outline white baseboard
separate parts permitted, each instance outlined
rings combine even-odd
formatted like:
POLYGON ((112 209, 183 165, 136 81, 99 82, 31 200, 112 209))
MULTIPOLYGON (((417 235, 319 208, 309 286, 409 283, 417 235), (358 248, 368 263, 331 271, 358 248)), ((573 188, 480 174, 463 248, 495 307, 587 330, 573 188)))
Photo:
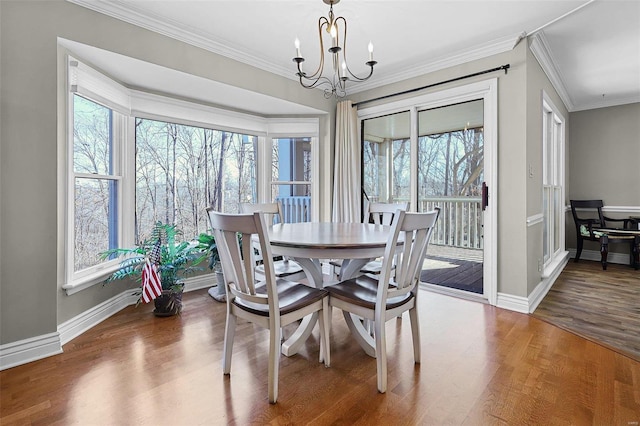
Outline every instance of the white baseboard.
POLYGON ((208 288, 217 285, 217 279, 215 273, 211 272, 206 274, 195 276, 184 280, 185 286, 184 291, 188 292, 204 288, 208 288))
POLYGON ((547 275, 543 277, 541 281, 531 293, 528 298, 529 308, 529 313, 533 313, 550 289, 562 271, 569 261, 568 252, 555 266, 547 275))
MULTIPOLYGON (((64 352, 62 346, 70 341, 126 307, 134 304, 138 301, 137 289, 131 289, 121 293, 82 313, 59 325, 57 332, 13 342, 0 346, 0 370, 6 369, 51 356, 64 352)), ((189 278, 185 280, 185 292, 192 291, 216 285, 216 276, 212 273, 189 278)))
POLYGON ((569 258, 568 253, 564 253, 566 254, 560 258, 550 266, 551 270, 545 271, 545 275, 540 282, 527 297, 517 296, 505 293, 498 293, 496 306, 502 308, 526 314, 532 313, 546 295, 568 262, 569 258))
POLYGON ((137 289, 132 289, 123 292, 80 314, 63 323, 58 326, 58 330, 62 346, 70 341, 126 307, 135 304, 139 298, 137 289))
POLYGON ((529 311, 529 301, 527 297, 517 296, 505 293, 498 292, 496 305, 497 307, 513 311, 527 314, 529 311))
POLYGON ((59 333, 55 332, 18 341, 6 344, 0 346, 0 370, 4 370, 10 368, 51 356, 62 353, 62 348, 59 333))

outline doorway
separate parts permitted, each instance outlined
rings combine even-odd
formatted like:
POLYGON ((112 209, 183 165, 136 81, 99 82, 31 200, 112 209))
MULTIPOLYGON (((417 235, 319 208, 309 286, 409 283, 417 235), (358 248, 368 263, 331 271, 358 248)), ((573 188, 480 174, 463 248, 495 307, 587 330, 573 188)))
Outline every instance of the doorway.
POLYGON ((495 87, 488 82, 485 90, 464 92, 472 87, 477 88, 479 83, 388 105, 359 110, 362 144, 362 166, 363 199, 374 202, 409 202, 411 211, 427 211, 439 206, 440 214, 430 245, 421 278, 429 287, 442 292, 459 294, 465 297, 486 299, 494 305, 497 292, 495 254, 495 213, 497 206, 495 194, 489 197, 489 189, 495 186, 496 109, 495 87))

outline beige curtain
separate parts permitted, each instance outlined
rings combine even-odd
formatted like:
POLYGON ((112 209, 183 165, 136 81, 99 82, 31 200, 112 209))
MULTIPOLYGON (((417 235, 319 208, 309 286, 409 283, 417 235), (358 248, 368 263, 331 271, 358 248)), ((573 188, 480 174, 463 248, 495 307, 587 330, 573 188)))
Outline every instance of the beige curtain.
POLYGON ((361 150, 357 126, 357 112, 350 100, 338 102, 337 108, 335 138, 335 160, 332 221, 337 222, 361 222, 361 205, 360 201, 361 191, 361 150))

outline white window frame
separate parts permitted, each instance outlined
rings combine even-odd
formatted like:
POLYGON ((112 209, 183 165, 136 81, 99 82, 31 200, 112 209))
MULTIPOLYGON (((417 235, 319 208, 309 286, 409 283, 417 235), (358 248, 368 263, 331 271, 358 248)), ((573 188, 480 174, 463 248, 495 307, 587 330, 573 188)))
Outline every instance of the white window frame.
POLYGON ((271 175, 271 142, 274 137, 310 137, 312 141, 312 220, 318 220, 320 198, 319 189, 319 133, 320 119, 315 117, 294 118, 269 118, 222 109, 187 101, 129 89, 72 57, 67 56, 67 142, 64 168, 68 172, 65 199, 64 240, 64 281, 62 288, 70 295, 101 282, 119 267, 119 260, 108 261, 82 271, 74 272, 74 190, 75 174, 73 168, 73 95, 77 93, 114 111, 114 116, 121 116, 114 128, 114 162, 119 163, 121 184, 118 195, 118 242, 123 247, 134 246, 135 188, 135 121, 136 117, 258 136, 257 171, 258 199, 262 200, 270 193, 271 175))
POLYGON ((565 202, 565 120, 560 111, 543 90, 542 95, 542 128, 543 168, 542 195, 544 204, 545 190, 548 188, 550 194, 546 211, 543 211, 543 221, 546 221, 546 227, 543 225, 543 243, 546 236, 546 247, 543 247, 544 276, 546 276, 563 255, 565 251, 565 202), (554 207, 553 200, 555 191, 559 191, 559 203, 554 207), (554 240, 558 240, 558 247, 554 249, 554 240), (556 236, 556 230, 560 234, 556 236))

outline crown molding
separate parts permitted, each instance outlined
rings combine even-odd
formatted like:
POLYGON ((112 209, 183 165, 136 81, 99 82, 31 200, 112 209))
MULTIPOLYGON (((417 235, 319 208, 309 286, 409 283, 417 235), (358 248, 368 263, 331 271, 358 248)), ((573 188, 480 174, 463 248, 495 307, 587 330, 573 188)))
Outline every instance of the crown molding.
POLYGON ((531 42, 529 47, 534 56, 537 60, 565 105, 565 106, 570 112, 575 110, 575 105, 566 89, 563 76, 559 69, 555 65, 556 61, 554 59, 543 31, 541 31, 531 36, 531 42))
POLYGON ((453 54, 435 59, 426 63, 421 63, 411 67, 406 67, 403 71, 391 74, 383 78, 377 78, 373 81, 369 81, 361 83, 347 91, 347 94, 352 94, 409 79, 473 61, 481 59, 512 50, 521 38, 521 33, 519 33, 491 41, 482 45, 453 54))
POLYGON ((141 11, 134 6, 130 2, 126 3, 120 0, 111 0, 107 1, 101 0, 65 0, 71 3, 143 28, 211 52, 260 69, 295 80, 295 74, 291 69, 273 64, 249 52, 240 51, 231 47, 229 43, 215 41, 205 34, 196 31, 176 21, 141 11))
MULTIPOLYGON (((240 51, 229 46, 231 44, 220 41, 215 41, 205 34, 196 31, 176 21, 169 20, 163 17, 142 12, 130 3, 119 0, 65 0, 69 2, 183 42, 231 59, 292 80, 297 81, 295 74, 290 68, 271 63, 255 54, 240 51)), ((433 60, 404 68, 401 72, 393 73, 383 78, 377 78, 372 81, 362 82, 347 90, 347 94, 352 94, 405 80, 511 50, 521 38, 521 33, 494 40, 483 45, 433 60)))
POLYGON ((636 96, 624 97, 611 97, 595 102, 591 102, 578 105, 573 109, 569 111, 574 112, 617 106, 635 103, 640 103, 640 95, 636 96))

